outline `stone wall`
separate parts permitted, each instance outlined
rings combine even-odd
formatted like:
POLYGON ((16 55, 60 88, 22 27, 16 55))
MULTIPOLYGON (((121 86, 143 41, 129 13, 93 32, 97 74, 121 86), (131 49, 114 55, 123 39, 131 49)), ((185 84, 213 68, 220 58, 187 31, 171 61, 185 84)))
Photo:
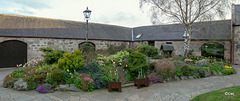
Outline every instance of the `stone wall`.
POLYGON ((233 3, 232 12, 232 22, 233 26, 232 24, 233 29, 232 27, 233 31, 233 40, 234 44, 233 49, 233 54, 234 64, 240 64, 240 11, 239 13, 240 9, 240 5, 234 5, 233 3))
MULTIPOLYGON (((42 38, 22 38, 4 37, 0 37, 0 43, 4 41, 11 40, 18 40, 27 43, 27 55, 28 61, 30 61, 38 59, 42 59, 42 52, 38 50, 40 49, 38 48, 45 47, 50 47, 54 49, 60 49, 72 52, 75 50, 73 49, 78 49, 79 44, 83 42, 85 42, 85 40, 66 39, 62 39, 42 38)), ((89 40, 89 42, 95 43, 96 49, 106 49, 111 45, 120 45, 125 44, 128 48, 129 42, 117 41, 113 41, 95 40, 89 40)), ((155 47, 159 49, 160 49, 161 45, 166 43, 167 42, 172 42, 173 45, 175 50, 174 49, 174 54, 177 55, 183 55, 183 41, 155 41, 155 47)), ((193 54, 196 55, 201 55, 201 46, 206 43, 210 42, 212 41, 191 41, 191 43, 190 48, 194 50, 193 54)), ((224 54, 224 58, 229 59, 230 59, 230 51, 231 45, 230 41, 218 41, 217 43, 223 44, 225 49, 224 54)), ((235 48, 235 61, 236 63, 240 63, 240 50, 239 48, 235 48)), ((136 48, 136 46, 148 44, 148 41, 142 41, 140 42, 134 42, 133 46, 136 48)), ((240 41, 240 36, 239 38, 240 30, 240 26, 235 33, 238 33, 238 37, 235 37, 235 40, 238 40, 235 44, 240 41)))
MULTIPOLYGON (((184 53, 183 54, 184 46, 183 47, 184 43, 183 41, 155 41, 155 47, 159 49, 159 51, 161 51, 160 48, 162 44, 166 44, 166 42, 172 42, 172 44, 175 50, 174 49, 174 54, 177 55, 183 55, 184 53)), ((201 46, 206 43, 216 42, 214 41, 191 41, 190 45, 190 49, 191 49, 195 50, 193 51, 193 55, 196 55, 201 56, 201 46)), ((218 41, 215 43, 218 43, 224 45, 224 58, 226 59, 230 59, 230 55, 231 43, 230 41, 218 41)), ((144 42, 133 42, 137 45, 141 45, 139 44, 145 45, 143 44, 148 44, 148 42, 146 41, 142 41, 144 42)), ((240 27, 238 28, 240 29, 240 27)), ((240 30, 238 31, 240 32, 240 30)), ((239 54, 240 56, 240 53, 239 54)))
POLYGON ((240 64, 240 26, 234 26, 234 64, 240 64))
MULTIPOLYGON (((40 49, 38 48, 45 47, 49 47, 55 49, 60 49, 65 50, 73 53, 74 49, 78 49, 79 44, 83 42, 85 42, 85 40, 67 39, 61 39, 43 38, 22 38, 4 37, 0 37, 0 43, 4 41, 11 40, 18 40, 26 43, 27 45, 27 60, 30 61, 38 59, 42 59, 42 52, 38 50, 40 49)), ((129 42, 117 41, 112 41, 94 40, 89 40, 89 42, 95 43, 96 49, 106 49, 111 45, 121 45, 123 44, 127 46, 129 42)))

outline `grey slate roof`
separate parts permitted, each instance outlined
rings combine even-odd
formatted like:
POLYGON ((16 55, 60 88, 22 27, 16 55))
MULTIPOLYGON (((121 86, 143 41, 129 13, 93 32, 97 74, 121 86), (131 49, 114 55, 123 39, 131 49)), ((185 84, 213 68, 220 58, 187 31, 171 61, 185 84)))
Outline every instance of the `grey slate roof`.
POLYGON ((233 15, 233 24, 236 25, 240 25, 240 5, 235 5, 233 10, 235 10, 231 13, 233 13, 232 17, 233 15))
MULTIPOLYGON (((82 39, 86 39, 86 22, 80 22, 64 20, 51 19, 34 17, 22 16, 16 15, 0 14, 0 36, 25 37, 30 37, 53 38, 65 38, 82 39)), ((110 25, 93 23, 89 23, 89 39, 106 40, 132 41, 132 31, 133 29, 134 41, 151 40, 183 40, 183 36, 184 30, 182 25, 180 24, 161 25, 155 26, 147 26, 132 28, 110 25), (134 38, 139 34, 143 34, 139 39, 134 38)), ((198 23, 193 23, 193 30, 192 39, 201 40, 231 40, 231 20, 226 20, 224 21, 214 21, 198 23)))
MULTIPOLYGON (((184 29, 182 24, 171 24, 169 25, 165 25, 149 26, 137 27, 133 29, 134 35, 134 39, 135 41, 148 40, 183 40, 184 29), (137 39, 136 37, 138 34, 142 34, 142 36, 141 37, 137 39)), ((207 22, 195 23, 193 24, 192 35, 192 39, 199 40, 231 40, 231 21, 229 20, 225 20, 223 21, 211 21, 207 22)))
MULTIPOLYGON (((20 16, 4 14, 0 14, 0 36, 4 36, 25 37, 35 37, 56 38, 76 38, 85 39, 86 37, 86 23, 84 22, 79 22, 63 20, 50 19, 33 17, 20 16)), ((109 40, 113 40, 130 41, 131 39, 131 28, 121 27, 122 26, 107 25, 103 24, 89 23, 89 39, 109 40)))

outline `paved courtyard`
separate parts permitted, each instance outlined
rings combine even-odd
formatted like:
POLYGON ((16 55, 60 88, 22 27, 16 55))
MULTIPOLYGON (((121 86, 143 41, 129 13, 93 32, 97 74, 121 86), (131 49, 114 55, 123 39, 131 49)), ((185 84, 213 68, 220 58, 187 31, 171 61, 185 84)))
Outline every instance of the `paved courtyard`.
MULTIPOLYGON (((122 92, 108 92, 108 89, 103 89, 95 90, 92 92, 71 92, 57 91, 53 93, 49 93, 43 94, 38 92, 34 90, 30 91, 16 91, 12 89, 2 87, 2 83, 3 79, 5 76, 13 71, 13 69, 0 69, 0 101, 187 101, 200 94, 215 90, 221 89, 222 88, 240 85, 240 67, 237 65, 232 66, 237 70, 238 73, 233 75, 225 76, 214 76, 206 78, 175 81, 168 82, 164 83, 153 84, 148 87, 146 87, 139 89, 133 86, 127 87, 122 89, 122 92)), ((236 96, 240 96, 240 95, 234 95, 236 96)))

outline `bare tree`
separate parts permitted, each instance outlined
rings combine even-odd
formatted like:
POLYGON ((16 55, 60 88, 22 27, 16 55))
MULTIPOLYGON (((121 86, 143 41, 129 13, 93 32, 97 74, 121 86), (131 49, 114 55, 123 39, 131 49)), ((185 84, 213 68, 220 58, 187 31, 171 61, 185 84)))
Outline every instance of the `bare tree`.
POLYGON ((183 25, 183 26, 185 30, 185 36, 189 35, 190 36, 183 38, 185 39, 184 44, 184 58, 186 58, 188 54, 191 39, 192 31, 192 24, 197 21, 207 20, 212 19, 217 19, 225 17, 226 13, 231 11, 230 9, 233 1, 229 0, 140 0, 140 8, 144 8, 144 4, 145 5, 150 8, 151 16, 152 14, 151 20, 153 24, 158 23, 159 23, 160 19, 160 17, 162 18, 166 17, 170 18, 169 21, 173 22, 177 22, 183 25))

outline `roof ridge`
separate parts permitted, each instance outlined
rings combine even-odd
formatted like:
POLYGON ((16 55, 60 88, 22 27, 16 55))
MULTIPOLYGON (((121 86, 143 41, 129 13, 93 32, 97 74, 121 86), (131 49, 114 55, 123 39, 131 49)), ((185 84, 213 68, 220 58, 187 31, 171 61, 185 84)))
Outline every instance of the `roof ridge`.
MULTIPOLYGON (((164 24, 154 25, 148 25, 135 27, 133 28, 146 27, 153 27, 157 26, 170 25, 179 25, 182 23, 169 23, 171 24, 167 23, 162 23, 164 24)), ((195 22, 192 24, 196 23, 200 23, 213 22, 227 21, 231 21, 231 19, 222 19, 220 20, 215 20, 203 21, 195 22)))
MULTIPOLYGON (((52 18, 42 17, 30 16, 24 15, 10 14, 0 13, 0 17, 1 15, 5 16, 9 16, 22 17, 30 18, 43 19, 50 20, 63 21, 72 22, 81 23, 85 23, 87 22, 77 21, 72 20, 60 19, 52 18)), ((100 23, 88 22, 92 24, 97 24, 110 26, 114 26, 126 28, 130 28, 132 27, 127 27, 119 25, 104 24, 100 23)))
POLYGON ((78 22, 83 23, 85 22, 79 21, 70 20, 60 19, 52 18, 42 17, 32 16, 24 15, 10 14, 0 13, 0 15, 7 16, 5 15, 10 16, 23 17, 32 18, 45 19, 50 20, 54 20, 65 21, 78 22))

